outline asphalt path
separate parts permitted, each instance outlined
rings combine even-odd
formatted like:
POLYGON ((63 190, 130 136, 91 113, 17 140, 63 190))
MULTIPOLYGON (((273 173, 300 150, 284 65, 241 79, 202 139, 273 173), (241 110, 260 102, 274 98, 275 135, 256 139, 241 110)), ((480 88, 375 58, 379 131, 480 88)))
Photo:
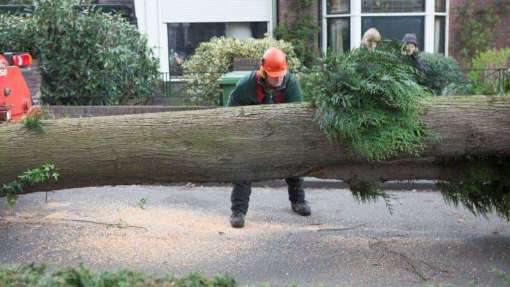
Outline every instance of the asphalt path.
POLYGON ((241 286, 258 286, 265 283, 274 286, 287 286, 295 283, 304 286, 425 286, 436 284, 466 286, 472 282, 477 286, 506 286, 494 270, 500 270, 510 275, 510 223, 492 214, 485 218, 476 217, 462 207, 456 208, 445 204, 439 192, 431 191, 390 191, 393 214, 389 213, 384 201, 365 204, 357 203, 348 190, 312 183, 307 190, 307 199, 312 207, 312 217, 302 217, 292 213, 284 185, 259 184, 253 191, 245 229, 231 229, 228 219, 230 212, 230 186, 197 186, 189 184, 178 186, 126 186, 73 189, 47 193, 35 193, 21 196, 15 208, 8 208, 0 198, 0 264, 33 263, 47 263, 52 268, 76 266, 81 263, 95 270, 114 270, 125 268, 151 273, 157 276, 169 273, 178 276, 197 271, 206 275, 227 274, 235 278, 241 286))

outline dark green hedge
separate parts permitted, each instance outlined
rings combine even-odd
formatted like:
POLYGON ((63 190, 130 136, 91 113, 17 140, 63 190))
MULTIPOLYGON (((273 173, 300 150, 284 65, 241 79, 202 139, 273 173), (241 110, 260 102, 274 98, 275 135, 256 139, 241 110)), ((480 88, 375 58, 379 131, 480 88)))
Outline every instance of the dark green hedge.
POLYGON ((37 0, 33 15, 22 18, 17 16, 0 16, 0 36, 4 39, 0 45, 0 51, 30 51, 39 61, 43 83, 42 88, 42 98, 44 103, 51 104, 78 105, 113 105, 144 102, 152 93, 158 78, 158 61, 154 58, 145 38, 138 32, 137 28, 120 17, 97 12, 81 11, 71 8, 80 1, 75 0, 37 0))

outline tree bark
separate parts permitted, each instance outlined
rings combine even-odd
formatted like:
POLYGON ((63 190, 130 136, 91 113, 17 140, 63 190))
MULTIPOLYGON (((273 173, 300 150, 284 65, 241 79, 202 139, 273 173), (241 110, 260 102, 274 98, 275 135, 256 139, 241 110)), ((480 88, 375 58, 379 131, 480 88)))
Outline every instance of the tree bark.
POLYGON ((429 142, 421 158, 417 159, 402 155, 392 161, 380 162, 363 161, 347 149, 345 145, 329 142, 314 120, 314 110, 305 104, 292 104, 253 106, 151 114, 42 121, 44 133, 29 130, 21 124, 0 126, 0 183, 8 182, 27 169, 37 167, 47 162, 54 163, 61 176, 58 182, 33 188, 37 190, 45 190, 91 186, 131 184, 153 184, 177 182, 226 182, 240 180, 258 181, 310 174, 325 178, 354 179, 441 179, 458 175, 462 168, 450 169, 437 164, 435 159, 468 155, 510 155, 510 97, 472 97, 438 97, 424 103, 426 110, 423 119, 442 140, 435 142, 429 142))

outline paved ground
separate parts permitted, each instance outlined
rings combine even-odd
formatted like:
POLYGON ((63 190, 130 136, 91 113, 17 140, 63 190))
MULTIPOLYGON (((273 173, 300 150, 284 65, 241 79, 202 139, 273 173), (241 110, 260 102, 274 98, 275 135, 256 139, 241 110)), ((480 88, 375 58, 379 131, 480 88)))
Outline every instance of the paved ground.
POLYGON ((488 219, 476 218, 464 209, 446 206, 438 192, 394 192, 394 214, 390 216, 383 202, 359 205, 346 190, 308 188, 308 198, 313 209, 312 217, 305 218, 291 214, 284 187, 260 187, 254 189, 246 229, 238 230, 229 227, 229 187, 197 187, 188 185, 168 187, 127 186, 77 189, 50 193, 45 203, 45 192, 23 196, 14 210, 5 207, 4 202, 0 202, 0 263, 19 263, 46 262, 53 266, 77 265, 81 262, 93 268, 114 270, 123 267, 158 274, 167 272, 178 275, 198 270, 208 275, 229 273, 243 285, 257 286, 262 283, 269 283, 273 286, 285 286, 294 282, 304 286, 421 286, 436 283, 449 283, 455 286, 467 286, 468 282, 475 281, 480 286, 507 286, 490 270, 497 268, 510 274, 510 224, 491 215, 488 219))

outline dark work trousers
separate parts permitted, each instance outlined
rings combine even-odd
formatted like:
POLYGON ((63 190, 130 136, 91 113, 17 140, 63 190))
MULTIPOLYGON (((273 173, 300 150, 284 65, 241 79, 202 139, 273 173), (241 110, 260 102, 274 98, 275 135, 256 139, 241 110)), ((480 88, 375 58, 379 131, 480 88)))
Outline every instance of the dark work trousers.
MULTIPOLYGON (((237 213, 241 212, 245 214, 247 213, 251 191, 251 182, 244 181, 240 182, 233 182, 233 190, 231 196, 231 202, 232 204, 231 209, 233 213, 237 213)), ((285 180, 288 186, 289 201, 293 202, 305 202, 305 193, 303 187, 303 179, 300 177, 292 177, 290 178, 286 178, 285 180)))

